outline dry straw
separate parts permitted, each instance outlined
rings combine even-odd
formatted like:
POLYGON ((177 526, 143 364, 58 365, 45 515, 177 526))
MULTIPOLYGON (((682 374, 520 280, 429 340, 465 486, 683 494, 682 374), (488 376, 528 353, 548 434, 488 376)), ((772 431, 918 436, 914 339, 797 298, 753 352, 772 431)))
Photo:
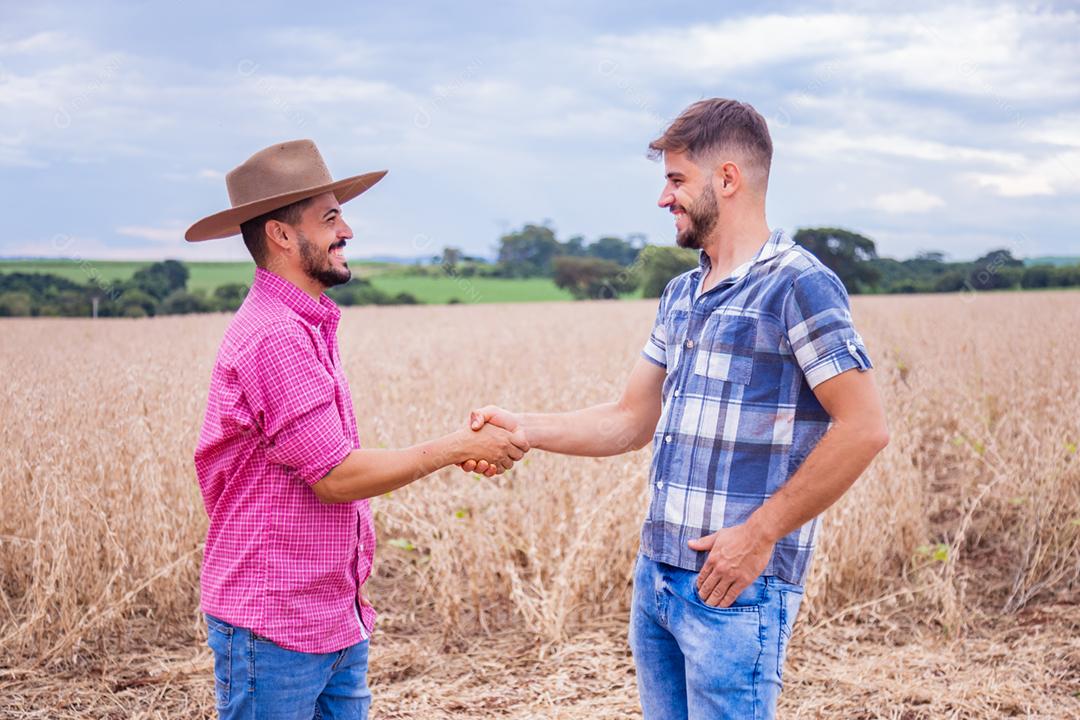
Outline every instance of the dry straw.
MULTIPOLYGON (((890 417, 892 444, 828 516, 788 665, 783 716, 860 718, 1063 717, 1080 715, 1077 592, 1080 580, 1080 372, 1080 293, 1019 294, 855 299, 856 318, 873 354, 890 417)), ((197 576, 206 521, 190 464, 216 348, 228 319, 220 315, 131 321, 3 320, 0 470, 4 499, 0 517, 0 717, 212 717, 208 663, 197 613, 197 576)), ((649 450, 601 461, 533 453, 509 475, 489 481, 450 470, 373 502, 381 541, 373 595, 384 612, 371 666, 380 717, 623 718, 635 714, 634 675, 624 640, 630 571, 645 503, 649 450)), ((615 398, 649 330, 654 302, 348 309, 340 331, 342 354, 367 446, 398 446, 457 427, 475 404, 498 402, 519 409, 559 410, 615 398)))

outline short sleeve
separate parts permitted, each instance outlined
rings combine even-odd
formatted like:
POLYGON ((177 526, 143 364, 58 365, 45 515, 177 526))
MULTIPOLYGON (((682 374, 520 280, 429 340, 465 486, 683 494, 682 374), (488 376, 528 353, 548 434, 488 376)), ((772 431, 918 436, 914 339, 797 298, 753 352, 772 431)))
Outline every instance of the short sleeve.
POLYGON ((666 349, 666 311, 669 284, 661 295, 653 328, 642 352, 644 358, 662 368, 667 368, 666 349))
POLYGON ((873 367, 862 339, 853 325, 847 292, 839 279, 829 269, 816 267, 803 272, 795 279, 784 304, 784 321, 790 346, 811 390, 822 382, 851 369, 865 371, 873 367))
POLYGON ((267 444, 267 458, 272 462, 292 468, 308 484, 314 484, 340 463, 352 450, 336 403, 334 378, 320 360, 311 337, 299 326, 288 324, 276 328, 240 353, 235 366, 238 381, 267 444))

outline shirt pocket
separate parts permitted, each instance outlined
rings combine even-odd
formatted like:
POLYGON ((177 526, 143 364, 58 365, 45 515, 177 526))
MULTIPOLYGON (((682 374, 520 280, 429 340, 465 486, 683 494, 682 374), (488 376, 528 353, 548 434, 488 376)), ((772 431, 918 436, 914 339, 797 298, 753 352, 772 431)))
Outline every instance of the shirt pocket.
POLYGON ((689 322, 689 313, 684 310, 671 310, 664 322, 666 341, 665 345, 667 369, 669 375, 677 369, 682 358, 683 345, 685 341, 689 322))
POLYGON ((757 330, 757 322, 748 318, 718 315, 711 317, 702 335, 701 346, 695 354, 693 370, 696 375, 712 380, 748 385, 752 378, 757 330))

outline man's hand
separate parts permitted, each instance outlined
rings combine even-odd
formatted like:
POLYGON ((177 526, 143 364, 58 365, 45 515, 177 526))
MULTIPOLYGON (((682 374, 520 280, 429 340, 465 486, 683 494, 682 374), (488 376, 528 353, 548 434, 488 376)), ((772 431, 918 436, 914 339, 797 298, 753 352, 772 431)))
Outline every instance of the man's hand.
POLYGON ((709 555, 698 576, 697 583, 699 595, 708 606, 728 608, 742 592, 762 574, 771 557, 775 543, 757 532, 751 525, 743 524, 726 528, 698 539, 689 541, 688 546, 694 551, 708 551, 709 555))
MULTIPOLYGON (((494 405, 489 405, 470 413, 469 428, 474 431, 479 431, 488 424, 499 427, 511 433, 517 440, 521 444, 528 448, 528 441, 518 416, 494 405)), ((502 468, 484 459, 471 459, 459 465, 464 472, 476 472, 490 477, 510 468, 502 468)))
MULTIPOLYGON (((484 474, 490 476, 501 473, 512 468, 514 462, 521 460, 530 448, 523 432, 519 427, 512 431, 493 423, 474 423, 475 429, 461 429, 466 456, 470 458, 467 462, 483 463, 484 474)), ((465 466, 465 461, 458 466, 465 466)))

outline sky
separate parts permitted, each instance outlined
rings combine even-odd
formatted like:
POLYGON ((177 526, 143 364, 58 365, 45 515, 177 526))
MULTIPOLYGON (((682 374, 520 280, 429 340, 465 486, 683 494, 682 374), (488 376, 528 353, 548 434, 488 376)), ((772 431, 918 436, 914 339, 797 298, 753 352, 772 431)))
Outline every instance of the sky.
POLYGON ((247 258, 240 238, 186 244, 182 232, 197 219, 228 207, 224 174, 261 148, 298 137, 315 139, 335 178, 389 168, 384 181, 344 207, 354 231, 349 257, 436 255, 447 245, 492 257, 500 235, 529 223, 549 223, 561 239, 640 233, 656 244, 673 243, 672 217, 657 206, 663 166, 646 158, 646 147, 685 106, 707 96, 749 101, 768 121, 775 146, 767 209, 771 227, 838 226, 868 235, 884 255, 903 259, 931 249, 961 261, 1002 246, 1023 257, 1080 253, 1080 5, 1023 3, 798 3, 699 3, 677 6, 649 1, 340 3, 113 2, 29 3, 0 0, 0 185, 6 209, 0 256, 210 260, 247 258))

